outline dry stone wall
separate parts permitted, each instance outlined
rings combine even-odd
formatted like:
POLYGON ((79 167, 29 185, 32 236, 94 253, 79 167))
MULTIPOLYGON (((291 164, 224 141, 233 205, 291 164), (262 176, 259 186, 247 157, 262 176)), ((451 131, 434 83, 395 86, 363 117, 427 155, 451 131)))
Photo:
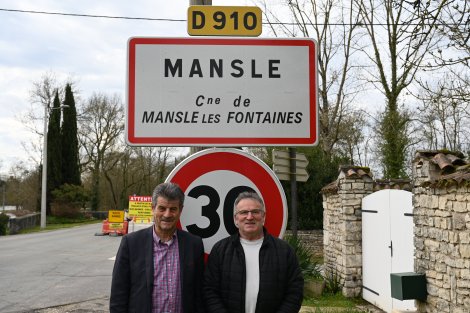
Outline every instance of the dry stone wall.
MULTIPOLYGON (((323 248, 323 230, 299 230, 297 234, 298 238, 302 243, 312 254, 316 258, 323 258, 324 253, 323 248)), ((287 236, 291 235, 291 231, 285 231, 287 236)))
POLYGON ((375 191, 388 188, 411 190, 413 194, 414 244, 415 252, 414 268, 416 273, 424 273, 426 277, 427 298, 425 302, 416 301, 416 306, 419 312, 436 313, 470 313, 470 165, 459 156, 450 153, 422 151, 416 154, 413 164, 413 172, 412 187, 409 181, 374 181, 368 169, 356 167, 341 167, 338 179, 322 189, 324 214, 324 258, 326 271, 335 272, 339 275, 343 288, 343 294, 349 297, 360 296, 362 289, 362 231, 361 208, 362 198, 375 191))
POLYGON ((350 297, 355 297, 361 295, 362 285, 362 223, 361 208, 362 198, 373 192, 374 181, 363 168, 355 167, 342 167, 337 181, 331 185, 327 186, 323 188, 324 226, 324 260, 326 275, 337 275, 343 286, 343 295, 350 297))
POLYGON ((428 154, 418 153, 413 166, 415 181, 413 192, 414 218, 415 271, 426 274, 428 296, 426 302, 416 302, 420 312, 437 313, 470 313, 470 185, 466 179, 456 179, 459 173, 450 176, 444 175, 439 175, 439 167, 428 154))

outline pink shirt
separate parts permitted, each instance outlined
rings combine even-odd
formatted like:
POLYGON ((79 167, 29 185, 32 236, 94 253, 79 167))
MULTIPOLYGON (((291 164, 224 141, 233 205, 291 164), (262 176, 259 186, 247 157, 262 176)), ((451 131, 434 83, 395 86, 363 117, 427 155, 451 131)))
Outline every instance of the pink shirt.
POLYGON ((170 241, 163 243, 154 231, 153 234, 154 243, 153 248, 154 272, 154 285, 152 293, 152 313, 182 313, 181 289, 180 278, 180 268, 178 242, 176 232, 175 233, 170 241))

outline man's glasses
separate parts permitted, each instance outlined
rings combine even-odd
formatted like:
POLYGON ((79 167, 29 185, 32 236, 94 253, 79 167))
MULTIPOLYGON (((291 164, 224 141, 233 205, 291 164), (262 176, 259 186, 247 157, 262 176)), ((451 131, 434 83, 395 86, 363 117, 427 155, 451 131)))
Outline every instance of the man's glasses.
POLYGON ((249 214, 250 213, 254 216, 261 216, 264 212, 263 210, 259 209, 255 209, 251 210, 242 210, 235 213, 237 215, 239 215, 243 217, 247 217, 249 214))

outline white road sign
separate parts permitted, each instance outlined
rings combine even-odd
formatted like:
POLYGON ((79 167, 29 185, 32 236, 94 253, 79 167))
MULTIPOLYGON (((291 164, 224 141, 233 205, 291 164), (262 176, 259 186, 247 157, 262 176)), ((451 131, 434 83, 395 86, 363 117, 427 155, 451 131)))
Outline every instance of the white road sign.
POLYGON ((316 43, 311 39, 167 38, 130 38, 128 45, 128 86, 126 126, 126 139, 130 145, 175 146, 225 146, 242 145, 246 146, 269 145, 298 146, 316 144, 318 137, 316 43))

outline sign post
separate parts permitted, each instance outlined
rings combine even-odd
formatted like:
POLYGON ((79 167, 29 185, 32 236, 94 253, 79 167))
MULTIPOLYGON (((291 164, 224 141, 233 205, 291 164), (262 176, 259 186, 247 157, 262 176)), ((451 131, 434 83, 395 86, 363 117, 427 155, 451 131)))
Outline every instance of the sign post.
POLYGON ((273 169, 279 179, 282 180, 289 181, 291 178, 291 174, 294 174, 296 181, 305 182, 309 179, 309 175, 306 169, 308 161, 305 154, 295 152, 294 150, 295 154, 292 158, 289 151, 273 150, 273 156, 272 154, 273 164, 273 169), (290 161, 295 160, 295 165, 293 168, 290 161))

